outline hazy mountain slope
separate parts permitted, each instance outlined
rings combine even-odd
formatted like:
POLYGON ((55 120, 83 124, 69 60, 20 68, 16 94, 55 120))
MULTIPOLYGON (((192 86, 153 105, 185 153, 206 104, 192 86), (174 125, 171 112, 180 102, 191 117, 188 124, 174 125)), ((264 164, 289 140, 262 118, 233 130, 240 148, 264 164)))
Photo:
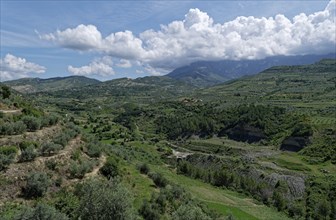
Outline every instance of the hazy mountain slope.
POLYGON ((140 78, 135 79, 123 78, 107 81, 97 84, 81 87, 51 93, 49 94, 56 97, 84 99, 89 98, 110 97, 114 97, 120 99, 138 99, 138 98, 146 100, 151 99, 160 100, 160 98, 174 97, 180 95, 189 93, 195 89, 194 87, 183 82, 164 76, 160 77, 156 76, 150 76, 146 77, 140 78))
POLYGON ((295 56, 276 56, 267 58, 260 60, 248 60, 234 61, 230 60, 216 61, 202 61, 193 63, 187 66, 181 67, 176 69, 167 75, 172 78, 200 87, 204 87, 213 85, 221 83, 229 80, 238 78, 245 75, 251 75, 256 74, 264 70, 273 66, 286 65, 297 65, 310 64, 318 61, 324 58, 335 58, 335 54, 329 54, 327 55, 317 55, 295 56))
POLYGON ((20 92, 25 93, 34 93, 44 91, 54 91, 66 89, 70 89, 76 87, 80 87, 99 83, 100 81, 82 76, 71 76, 67 77, 58 77, 45 79, 35 78, 24 78, 16 80, 4 82, 7 85, 20 92))
POLYGON ((256 75, 248 76, 230 81, 225 83, 201 90, 197 93, 197 97, 201 97, 206 100, 218 99, 223 101, 227 105, 235 105, 235 103, 264 103, 282 106, 289 106, 311 111, 315 109, 324 109, 320 113, 329 115, 336 111, 335 107, 336 97, 336 59, 326 59, 310 65, 290 66, 280 66, 270 68, 256 75))

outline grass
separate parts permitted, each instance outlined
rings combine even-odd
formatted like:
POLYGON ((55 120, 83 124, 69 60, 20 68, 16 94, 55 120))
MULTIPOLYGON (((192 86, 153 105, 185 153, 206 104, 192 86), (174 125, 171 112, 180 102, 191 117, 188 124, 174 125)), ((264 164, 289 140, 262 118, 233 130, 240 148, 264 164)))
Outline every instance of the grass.
POLYGON ((190 178, 182 175, 178 175, 173 171, 164 166, 151 166, 151 169, 162 174, 170 181, 180 185, 193 195, 193 196, 201 201, 205 202, 210 208, 216 211, 221 214, 232 214, 234 218, 239 219, 265 219, 284 220, 289 219, 285 214, 279 212, 274 209, 258 203, 258 202, 239 193, 232 191, 215 187, 201 181, 190 178))
POLYGON ((204 203, 211 209, 225 216, 232 215, 237 220, 257 220, 259 219, 245 212, 240 209, 235 207, 222 204, 208 201, 203 200, 204 203))

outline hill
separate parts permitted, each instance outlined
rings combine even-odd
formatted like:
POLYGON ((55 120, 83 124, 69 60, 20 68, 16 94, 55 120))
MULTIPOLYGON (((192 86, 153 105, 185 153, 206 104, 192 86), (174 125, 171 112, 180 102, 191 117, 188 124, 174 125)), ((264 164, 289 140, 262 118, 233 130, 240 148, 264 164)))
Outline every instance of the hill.
POLYGON ((61 91, 49 93, 49 95, 56 97, 63 98, 87 99, 94 98, 111 97, 117 100, 123 100, 128 101, 137 99, 145 101, 158 100, 162 98, 169 98, 178 96, 187 93, 189 93, 195 89, 193 86, 187 84, 165 76, 160 77, 154 76, 147 76, 149 77, 137 78, 138 79, 123 78, 107 81, 97 84, 80 87, 69 89, 65 89, 61 91))
POLYGON ((205 89, 199 90, 196 96, 201 97, 206 100, 222 100, 223 104, 228 105, 235 105, 235 103, 263 103, 277 106, 300 109, 300 111, 308 111, 310 112, 319 111, 319 114, 330 115, 335 112, 336 90, 336 59, 324 59, 314 64, 294 66, 278 66, 270 68, 256 75, 248 76, 233 80, 205 89), (319 110, 323 107, 323 111, 319 110))
POLYGON ((294 56, 276 56, 263 59, 259 60, 247 60, 235 61, 231 60, 213 61, 202 61, 193 63, 187 66, 181 67, 176 69, 167 75, 172 78, 200 87, 205 87, 215 85, 223 82, 241 77, 247 75, 251 75, 256 74, 264 70, 273 66, 286 65, 297 65, 310 64, 318 61, 324 58, 335 58, 335 54, 330 54, 326 55, 316 55, 294 56))
POLYGON ((54 91, 67 89, 89 85, 96 84, 100 82, 100 81, 82 76, 70 76, 68 77, 58 77, 45 79, 37 78, 24 78, 16 80, 4 82, 4 84, 5 84, 22 93, 33 93, 45 91, 54 91))

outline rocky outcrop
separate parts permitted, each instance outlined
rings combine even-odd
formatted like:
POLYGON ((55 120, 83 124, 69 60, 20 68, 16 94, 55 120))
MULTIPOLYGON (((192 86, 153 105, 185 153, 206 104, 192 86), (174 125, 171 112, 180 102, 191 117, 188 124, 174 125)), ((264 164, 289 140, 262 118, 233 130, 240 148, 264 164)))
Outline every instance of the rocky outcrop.
POLYGON ((305 180, 301 177, 300 176, 286 175, 275 173, 271 173, 270 175, 266 176, 264 180, 270 185, 275 188, 278 182, 281 181, 286 182, 288 186, 289 191, 289 195, 295 198, 300 198, 304 195, 305 189, 305 180))

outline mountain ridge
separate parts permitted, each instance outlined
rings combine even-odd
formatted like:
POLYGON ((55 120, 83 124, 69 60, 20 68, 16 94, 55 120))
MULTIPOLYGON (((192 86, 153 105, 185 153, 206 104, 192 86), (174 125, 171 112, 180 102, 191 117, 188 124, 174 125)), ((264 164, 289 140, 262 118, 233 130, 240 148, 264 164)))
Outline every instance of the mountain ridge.
POLYGON ((41 78, 23 78, 15 80, 2 82, 6 85, 9 86, 15 90, 22 93, 32 93, 48 91, 56 91, 60 90, 73 88, 100 83, 100 81, 96 79, 89 78, 84 76, 68 76, 66 77, 54 77, 45 79, 41 78))
POLYGON ((274 66, 293 65, 300 65, 311 64, 325 58, 336 58, 336 54, 332 53, 331 54, 319 55, 288 56, 274 56, 259 60, 242 60, 238 61, 232 60, 208 61, 200 61, 192 63, 190 65, 181 67, 174 70, 168 74, 166 76, 191 84, 198 87, 207 87, 222 83, 226 81, 238 78, 247 75, 253 75, 263 71, 269 68, 274 66))

